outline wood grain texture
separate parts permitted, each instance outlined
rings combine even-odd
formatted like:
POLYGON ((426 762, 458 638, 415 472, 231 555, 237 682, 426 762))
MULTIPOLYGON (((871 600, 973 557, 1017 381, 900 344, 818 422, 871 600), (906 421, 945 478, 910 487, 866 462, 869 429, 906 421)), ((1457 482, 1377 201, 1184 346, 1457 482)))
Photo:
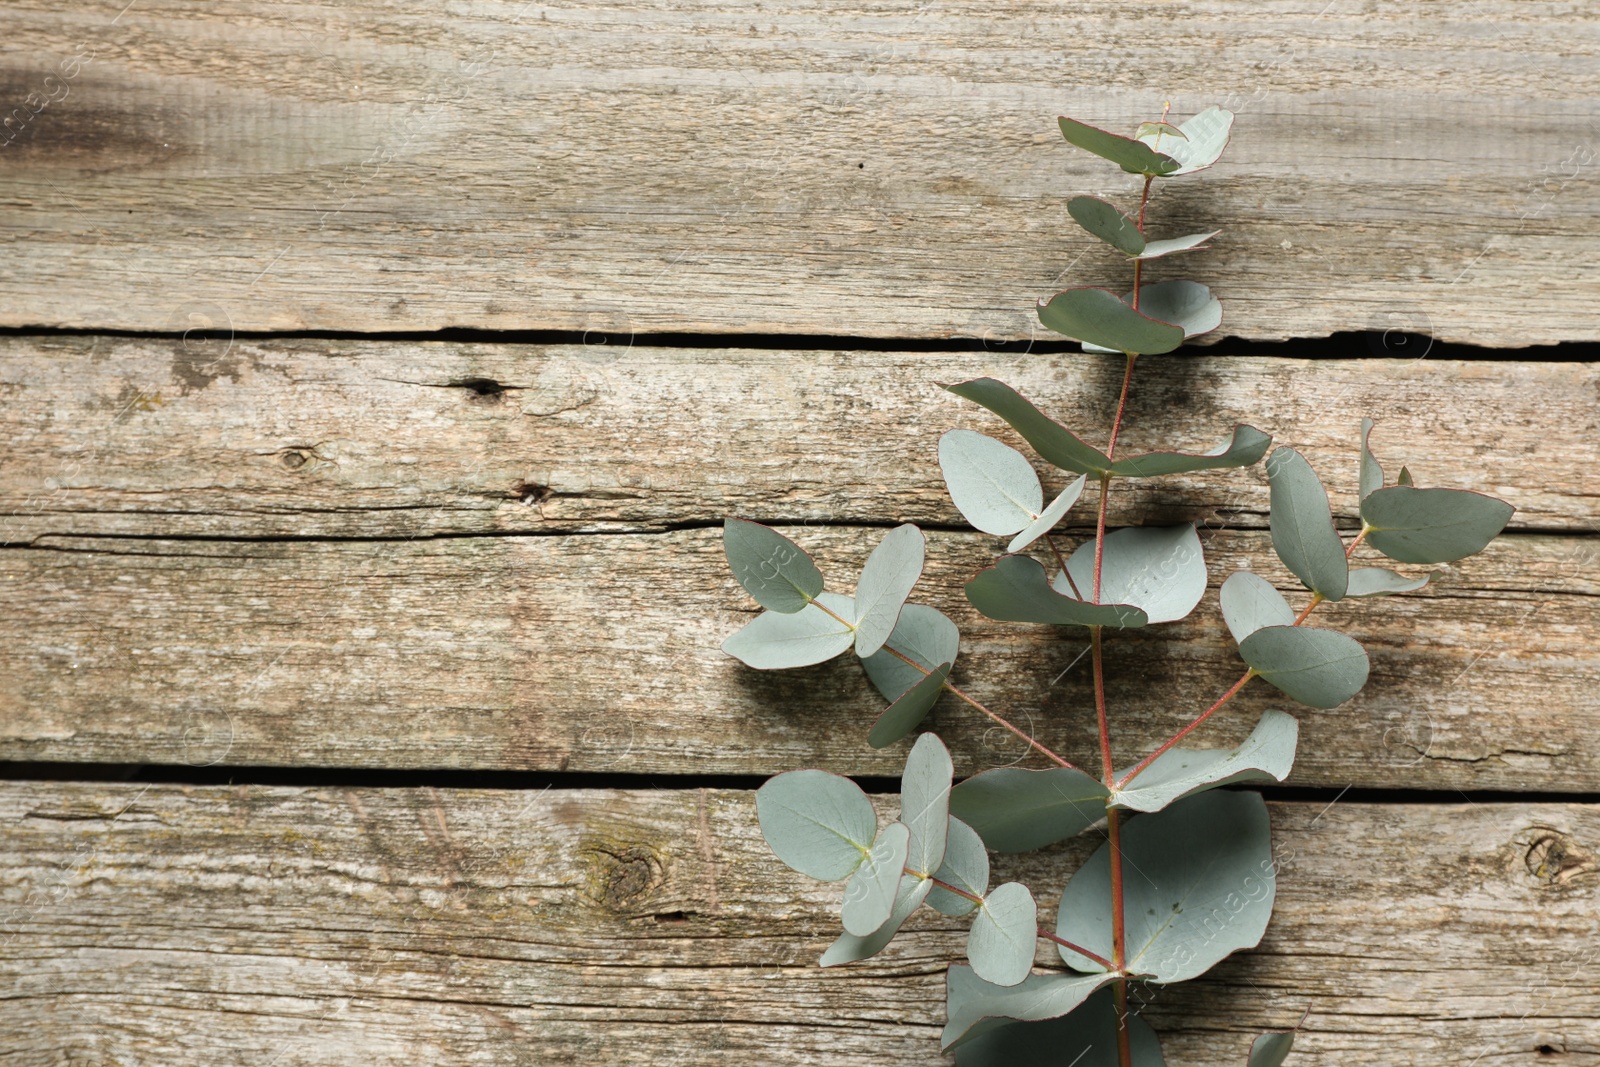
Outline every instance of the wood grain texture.
POLYGON ((1150 221, 1160 234, 1225 227, 1214 251, 1156 269, 1213 283, 1228 308, 1227 333, 1252 338, 1304 337, 1351 329, 1408 330, 1454 341, 1507 346, 1600 338, 1600 269, 1595 260, 1599 14, 1592 5, 1478 0, 1402 5, 1208 0, 1161 6, 1010 0, 733 3, 729 0, 543 5, 476 0, 416 13, 378 2, 216 5, 170 0, 64 5, 34 0, 8 5, 9 56, 3 65, 7 268, 0 280, 0 324, 180 331, 210 326, 257 330, 571 329, 619 334, 675 331, 1023 339, 1038 332, 1031 304, 1069 281, 1123 288, 1128 272, 1067 221, 1064 200, 1082 192, 1131 200, 1134 180, 1061 142, 1059 112, 1127 131, 1171 100, 1178 116, 1219 101, 1240 115, 1223 165, 1161 188, 1150 221))
MULTIPOLYGON (((261 542, 55 537, 0 553, 5 612, 0 621, 0 757, 26 760, 760 774, 817 763, 853 773, 898 774, 903 746, 874 753, 864 738, 883 705, 852 658, 798 671, 752 672, 718 649, 756 608, 727 572, 718 528, 655 534, 515 536, 352 542, 261 542)), ((1586 740, 1600 730, 1595 653, 1597 578, 1593 537, 1506 536, 1417 595, 1323 607, 1314 618, 1359 637, 1370 648, 1374 675, 1365 693, 1335 712, 1304 712, 1299 784, 1573 791, 1600 789, 1600 756, 1586 740)), ((1094 753, 1092 699, 1082 633, 978 619, 960 588, 999 548, 985 535, 933 531, 927 572, 913 599, 946 609, 964 629, 964 649, 954 679, 1069 756, 1094 753)), ((1145 752, 1221 694, 1244 670, 1218 616, 1214 590, 1188 621, 1109 639, 1107 665, 1119 753, 1145 752)), ((934 716, 964 772, 1019 759, 1016 742, 949 697, 934 716)), ((846 590, 881 529, 791 527, 839 589, 846 590)), ((1290 589, 1263 532, 1220 532, 1207 537, 1212 586, 1245 564, 1290 589)), ((1258 681, 1203 738, 1208 745, 1240 740, 1264 707, 1294 705, 1258 681)))
MULTIPOLYGON (((838 890, 783 869, 759 840, 750 793, 562 791, 544 793, 7 783, 0 791, 1 857, 0 1017, 10 1062, 25 1067, 80 1060, 103 1063, 415 1063, 697 1065, 759 1062, 812 1067, 936 1062, 945 964, 961 955, 963 923, 923 911, 880 959, 825 972, 815 961, 835 933, 838 890)), ((1296 1065, 1589 1064, 1600 1058, 1600 1004, 1594 996, 1600 808, 1578 805, 1273 804, 1279 887, 1274 921, 1259 949, 1230 958, 1197 982, 1143 993, 1144 1013, 1163 1035, 1170 1067, 1239 1064, 1253 1034, 1307 1017, 1296 1065)), ((1035 856, 997 861, 996 876, 1030 883, 1050 924, 1059 887, 1096 844, 1094 832, 1035 856)), ((892 818, 897 798, 878 797, 881 815, 892 818)))
MULTIPOLYGON (((239 537, 381 537, 663 529, 735 515, 776 522, 965 524, 949 502, 937 463, 938 438, 961 425, 1017 440, 999 419, 936 385, 986 375, 1003 378, 1090 441, 1105 443, 1120 382, 1120 361, 1060 355, 513 345, 301 340, 167 341, 105 337, 0 338, 0 541, 19 544, 44 534, 239 537)), ((1593 364, 1420 360, 1287 360, 1211 356, 1144 359, 1138 366, 1122 449, 1209 448, 1244 420, 1306 453, 1329 484, 1341 519, 1354 520, 1358 423, 1367 414, 1379 421, 1372 443, 1394 478, 1406 463, 1421 482, 1489 492, 1516 504, 1515 529, 1593 532, 1600 524, 1600 368, 1593 364)), ((1257 469, 1115 483, 1112 523, 1199 520, 1211 526, 1261 527, 1268 507, 1264 473, 1257 469)))

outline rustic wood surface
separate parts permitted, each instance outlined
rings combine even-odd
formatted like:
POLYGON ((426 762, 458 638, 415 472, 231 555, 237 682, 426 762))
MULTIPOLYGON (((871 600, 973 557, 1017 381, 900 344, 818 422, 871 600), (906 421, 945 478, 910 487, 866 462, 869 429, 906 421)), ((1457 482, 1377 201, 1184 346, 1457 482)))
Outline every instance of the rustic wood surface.
MULTIPOLYGON (((1017 440, 999 419, 937 385, 990 374, 1012 384, 1091 442, 1105 443, 1120 383, 1121 363, 1083 356, 331 341, 0 337, 0 440, 0 541, 18 544, 48 533, 229 537, 387 537, 668 528, 740 515, 767 521, 965 524, 948 500, 937 463, 937 438, 959 425, 1017 440)), ((1207 356, 1145 358, 1137 369, 1122 448, 1210 448, 1242 420, 1307 453, 1329 483, 1340 517, 1354 522, 1357 432, 1363 415, 1379 418, 1372 443, 1394 478, 1404 462, 1421 481, 1498 494, 1519 507, 1512 528, 1593 533, 1600 521, 1593 471, 1600 467, 1600 367, 1595 364, 1420 360, 1302 360, 1207 356)), ((1115 483, 1113 523, 1199 519, 1211 525, 1262 527, 1267 507, 1265 477, 1259 468, 1115 483)))
MULTIPOLYGON (((7 783, 0 791, 0 952, 8 1061, 23 1067, 62 1063, 415 1063, 892 1065, 936 1062, 944 965, 961 954, 963 922, 923 912, 879 960, 823 971, 815 961, 835 932, 838 890, 783 869, 758 838, 751 793, 712 790, 499 792, 7 783)), ((1273 804, 1279 903, 1264 942, 1191 984, 1144 992, 1145 1014, 1164 1036, 1169 1067, 1240 1065, 1252 1034, 1309 1016, 1292 1061, 1295 1065, 1590 1064, 1600 1057, 1600 1003, 1594 992, 1600 807, 1579 804, 1373 805, 1273 804)), ((1098 841, 1094 832, 995 871, 1034 887, 1049 925, 1060 886, 1098 841)), ((877 798, 884 818, 898 809, 893 796, 877 798)))
POLYGON ((1080 192, 1132 198, 1135 180, 1061 142, 1054 118, 1063 111, 1120 130, 1157 115, 1168 96, 1180 117, 1217 102, 1238 112, 1235 141, 1217 169, 1161 187, 1150 218, 1161 233, 1225 227, 1213 251, 1158 270, 1212 281, 1228 308, 1227 333, 1254 338, 1306 337, 1353 329, 1410 330, 1453 341, 1516 346, 1600 336, 1600 267, 1595 258, 1599 12, 1593 5, 1476 0, 1405 5, 1294 0, 1143 5, 1006 0, 844 2, 695 0, 649 5, 468 0, 445 9, 407 12, 381 2, 211 5, 175 0, 27 1, 8 4, 4 73, 7 270, 0 277, 0 324, 178 331, 214 325, 257 330, 575 329, 617 335, 671 331, 1029 338, 1037 329, 1030 302, 1073 279, 1123 287, 1128 272, 1065 219, 1064 199, 1080 192))
MULTIPOLYGON (((0 753, 11 759, 632 772, 762 774, 816 762, 849 773, 898 774, 903 746, 874 753, 865 734, 883 705, 851 658, 805 670, 767 673, 747 669, 718 648, 756 609, 727 571, 717 527, 653 534, 517 536, 371 541, 225 541, 53 537, 0 555, 5 604, 0 641, 0 753)), ((1365 641, 1374 663, 1368 690, 1337 711, 1302 710, 1257 681, 1205 742, 1238 741, 1265 706, 1290 706, 1305 722, 1297 784, 1600 791, 1600 756, 1586 740, 1599 732, 1594 607, 1600 588, 1594 538, 1529 534, 1504 537, 1418 594, 1322 607, 1316 617, 1365 641)), ((952 613, 966 637, 955 680, 1067 754, 1095 752, 1090 675, 1081 631, 985 622, 967 605, 960 585, 995 556, 996 538, 934 530, 918 599, 952 613)), ((1116 716, 1119 753, 1146 751, 1212 701, 1244 670, 1218 617, 1214 591, 1187 621, 1108 640, 1109 697, 1116 716)), ((1020 759, 1017 743, 948 696, 935 720, 966 771, 1020 759)), ((846 591, 880 528, 791 528, 846 591)), ((1208 535, 1212 586, 1246 563, 1289 589, 1264 531, 1208 535)))

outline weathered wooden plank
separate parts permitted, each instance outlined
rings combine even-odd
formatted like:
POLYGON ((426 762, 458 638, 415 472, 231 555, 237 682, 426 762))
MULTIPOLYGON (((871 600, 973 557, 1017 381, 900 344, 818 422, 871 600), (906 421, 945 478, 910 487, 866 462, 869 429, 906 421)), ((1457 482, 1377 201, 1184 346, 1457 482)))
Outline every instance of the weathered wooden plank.
POLYGON ((1589 253, 1600 201, 1594 194, 1600 17, 1591 5, 1475 0, 1417 5, 1202 1, 1171 6, 993 0, 741 4, 712 0, 645 5, 468 0, 441 12, 401 12, 381 3, 211 6, 171 0, 10 5, 1 158, 10 198, 0 324, 180 330, 213 324, 242 329, 416 330, 450 326, 1028 338, 1036 329, 1031 303, 1069 277, 1120 287, 1126 272, 1066 221, 1063 203, 1076 192, 1132 197, 1134 180, 1062 143, 1054 121, 1061 111, 1127 130, 1171 99, 1178 115, 1218 101, 1239 112, 1235 142, 1222 167, 1160 192, 1151 219, 1165 233, 1223 225, 1226 237, 1184 269, 1217 286, 1233 335, 1275 339, 1362 328, 1424 331, 1449 340, 1511 346, 1600 337, 1600 268, 1589 253))
MULTIPOLYGON (((792 874, 771 857, 759 837, 748 792, 475 791, 185 787, 10 782, 1 788, 0 915, 0 1017, 11 1062, 30 1067, 76 1057, 99 1062, 417 1063, 691 1065, 759 1061, 787 1066, 935 1062, 944 964, 960 957, 963 922, 923 913, 880 960, 824 972, 814 962, 836 930, 837 889, 792 874)), ((1273 804, 1279 887, 1275 918, 1260 949, 1231 958, 1197 983, 1144 993, 1145 1012, 1165 1038, 1172 1067, 1240 1063, 1252 1033, 1307 1017, 1296 1065, 1579 1064, 1600 1056, 1600 1005, 1594 990, 1600 809, 1591 805, 1375 805, 1273 804)), ((1097 843, 1093 833, 1042 854, 998 863, 997 874, 1034 886, 1049 924, 1060 884, 1097 843)))
MULTIPOLYGON (((1120 384, 1121 363, 1079 356, 757 350, 238 340, 229 345, 102 337, 0 338, 0 441, 0 541, 21 542, 46 533, 211 536, 387 536, 668 527, 738 514, 770 521, 963 523, 945 493, 937 462, 938 436, 955 425, 1009 434, 1001 421, 936 384, 991 374, 1010 382, 1092 441, 1104 442, 1120 384)), ((1341 517, 1353 518, 1358 425, 1363 414, 1380 420, 1373 444, 1394 475, 1402 461, 1424 482, 1494 492, 1518 505, 1517 529, 1594 530, 1600 521, 1593 471, 1600 469, 1600 368, 1595 365, 1402 360, 1319 361, 1208 357, 1142 360, 1136 375, 1123 448, 1208 447, 1246 420, 1307 453, 1329 482, 1341 517)), ((1268 501, 1260 469, 1116 484, 1112 522, 1199 518, 1214 525, 1261 526, 1268 501)))
MULTIPOLYGON (((717 528, 653 535, 491 537, 369 542, 235 542, 57 538, 0 553, 5 611, 0 631, 0 754, 7 759, 755 774, 814 763, 866 774, 899 774, 902 750, 870 751, 864 737, 883 705, 853 661, 776 674, 747 670, 718 647, 755 609, 727 571, 717 528)), ((1600 753, 1580 740, 1598 731, 1594 538, 1508 536, 1417 595, 1323 607, 1317 616, 1367 642, 1375 668, 1367 691, 1340 711, 1304 713, 1303 755, 1293 780, 1303 784, 1558 790, 1600 789, 1600 753)), ((998 551, 990 537, 934 531, 919 599, 952 613, 966 636, 955 680, 1070 757, 1095 752, 1091 688, 1081 632, 985 622, 967 605, 960 586, 998 551)), ((1120 752, 1146 751, 1215 699, 1244 669, 1219 619, 1213 593, 1189 621, 1108 641, 1109 690, 1120 752)), ((935 714, 967 772, 1022 757, 1010 737, 950 698, 935 714)), ((845 591, 881 529, 792 529, 845 591)), ((1212 584, 1246 563, 1289 588, 1263 532, 1208 536, 1212 584)), ((1257 681, 1207 740, 1238 740, 1263 708, 1288 702, 1257 681)))

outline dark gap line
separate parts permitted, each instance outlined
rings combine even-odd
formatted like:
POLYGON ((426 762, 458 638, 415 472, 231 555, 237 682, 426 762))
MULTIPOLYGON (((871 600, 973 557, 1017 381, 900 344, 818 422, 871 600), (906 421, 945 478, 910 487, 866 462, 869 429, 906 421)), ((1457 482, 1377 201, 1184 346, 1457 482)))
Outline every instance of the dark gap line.
MULTIPOLYGON (((514 345, 570 345, 712 349, 829 350, 919 353, 968 353, 1067 355, 1082 354, 1078 343, 1064 340, 993 341, 982 338, 883 338, 833 334, 715 333, 676 332, 634 333, 567 330, 504 330, 452 327, 429 331, 191 331, 185 332, 31 326, 0 327, 0 338, 100 337, 194 342, 198 340, 291 340, 476 343, 514 345)), ((1467 344, 1437 342, 1425 335, 1382 331, 1344 331, 1324 337, 1269 341, 1249 340, 1230 336, 1182 351, 1182 355, 1197 355, 1216 348, 1227 355, 1328 360, 1381 358, 1537 362, 1600 362, 1600 342, 1571 342, 1515 348, 1497 348, 1467 344)))
MULTIPOLYGON (((748 791, 757 789, 770 775, 722 774, 674 774, 336 767, 288 767, 257 765, 194 767, 186 765, 4 761, 0 763, 0 780, 221 786, 236 785, 320 788, 416 789, 424 788, 523 791, 594 789, 675 792, 705 788, 748 791)), ((1246 785, 1240 787, 1259 792, 1271 802, 1461 805, 1500 803, 1573 803, 1600 804, 1600 792, 1461 790, 1446 788, 1403 788, 1246 785)), ((867 794, 898 794, 899 778, 887 776, 861 776, 852 778, 867 794)))

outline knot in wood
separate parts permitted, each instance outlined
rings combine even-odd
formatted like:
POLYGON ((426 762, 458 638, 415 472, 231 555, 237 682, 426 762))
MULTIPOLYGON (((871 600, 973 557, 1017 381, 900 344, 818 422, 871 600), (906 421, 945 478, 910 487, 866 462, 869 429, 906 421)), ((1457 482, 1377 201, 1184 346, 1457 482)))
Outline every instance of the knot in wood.
POLYGON ((640 844, 608 843, 591 843, 587 849, 594 865, 595 899, 613 911, 634 911, 652 891, 665 882, 665 872, 661 859, 652 849, 640 844))
POLYGON ((1535 830, 1535 835, 1525 854, 1525 863, 1528 871, 1534 878, 1548 886, 1563 885, 1596 867, 1595 856, 1575 841, 1570 835, 1550 829, 1535 830))

